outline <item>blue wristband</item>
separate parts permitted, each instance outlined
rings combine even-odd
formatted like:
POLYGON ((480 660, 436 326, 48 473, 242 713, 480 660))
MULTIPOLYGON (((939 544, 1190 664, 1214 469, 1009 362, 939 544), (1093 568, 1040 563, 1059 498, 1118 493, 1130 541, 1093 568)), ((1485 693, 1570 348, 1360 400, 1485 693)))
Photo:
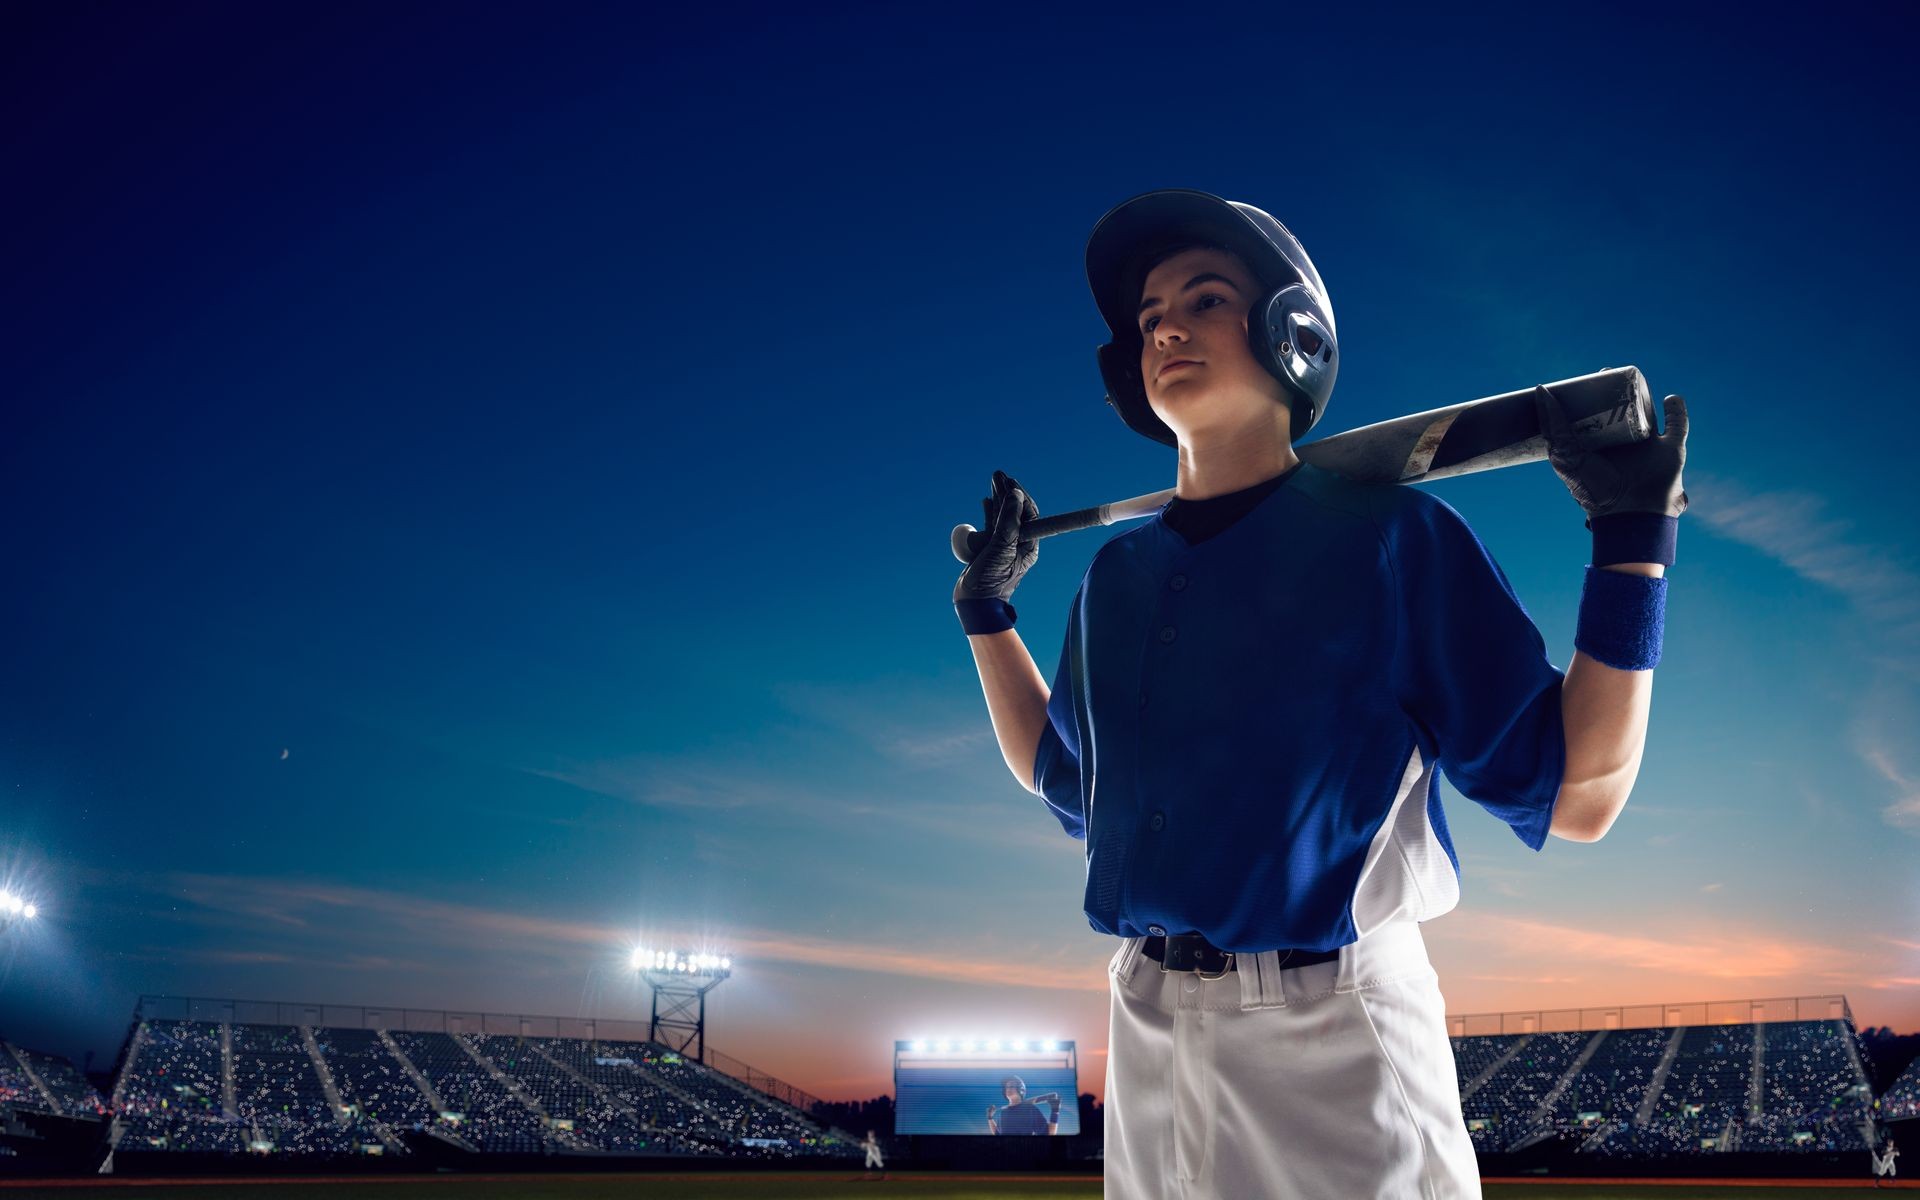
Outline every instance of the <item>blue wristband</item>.
POLYGON ((954 601, 954 608, 964 630, 968 635, 997 633, 1014 627, 1017 614, 1013 606, 1007 601, 996 598, 967 598, 954 601))
POLYGON ((1588 566, 1577 620, 1575 648, 1605 665, 1622 670, 1650 670, 1658 664, 1661 655, 1667 579, 1606 570, 1598 566, 1588 566))
POLYGON ((1655 563, 1670 566, 1675 562, 1678 518, 1660 513, 1630 512, 1600 516, 1589 521, 1593 537, 1592 566, 1601 567, 1623 563, 1655 563))

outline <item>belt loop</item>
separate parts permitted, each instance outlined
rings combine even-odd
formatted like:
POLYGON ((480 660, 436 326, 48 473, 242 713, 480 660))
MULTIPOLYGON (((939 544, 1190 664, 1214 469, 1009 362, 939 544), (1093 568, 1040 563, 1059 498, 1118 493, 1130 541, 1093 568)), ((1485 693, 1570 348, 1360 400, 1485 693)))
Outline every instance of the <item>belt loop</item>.
POLYGON ((1237 964, 1242 986, 1242 1009, 1285 1008, 1286 1001, 1277 964, 1277 951, 1268 951, 1238 957, 1237 964))
POLYGON ((1135 937, 1125 941, 1114 964, 1113 975, 1122 983, 1129 982, 1143 955, 1145 938, 1135 937))
POLYGON ((1357 939, 1339 948, 1338 953, 1335 993, 1350 993, 1358 990, 1357 977, 1359 973, 1359 951, 1364 939, 1357 939))

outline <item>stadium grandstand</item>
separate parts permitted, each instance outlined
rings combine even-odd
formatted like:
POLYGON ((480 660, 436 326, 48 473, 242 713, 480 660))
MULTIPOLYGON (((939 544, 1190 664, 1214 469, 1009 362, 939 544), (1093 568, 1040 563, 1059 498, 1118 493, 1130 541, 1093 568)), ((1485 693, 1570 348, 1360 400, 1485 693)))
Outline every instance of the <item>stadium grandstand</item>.
POLYGON ((26 1171, 41 1173, 74 1173, 87 1171, 99 1158, 109 1105, 69 1060, 0 1040, 0 1175, 26 1171))
POLYGON ((507 1015, 142 996, 116 1075, 110 1145, 118 1157, 179 1153, 331 1160, 360 1155, 414 1155, 426 1148, 479 1156, 634 1155, 776 1160, 852 1158, 860 1154, 851 1135, 828 1129, 804 1110, 819 1101, 747 1068, 738 1077, 639 1035, 625 1023, 507 1015))
POLYGON ((1449 1018, 1465 1117, 1477 1151, 1511 1154, 1552 1139, 1588 1159, 1660 1160, 1708 1154, 1866 1152, 1873 1135, 1873 1099, 1850 1011, 1843 996, 1816 996, 1697 1004, 1573 1010, 1449 1018))
MULTIPOLYGON (((328 1164, 381 1157, 386 1169, 534 1162, 560 1168, 589 1159, 723 1160, 764 1164, 848 1166, 860 1157, 855 1138, 813 1115, 821 1101, 708 1049, 704 1061, 651 1037, 642 1022, 142 996, 113 1077, 111 1098, 102 1097, 68 1061, 0 1041, 0 1126, 16 1137, 45 1136, 23 1120, 60 1120, 69 1147, 84 1121, 95 1155, 125 1171, 167 1171, 166 1162, 328 1164)), ((1582 1174, 1622 1174, 1685 1163, 1737 1174, 1740 1162, 1838 1167, 1880 1140, 1878 1123, 1920 1116, 1920 1061, 1875 1101, 1849 1008, 1842 996, 1449 1017, 1464 1119, 1485 1167, 1526 1157, 1582 1174)), ((888 1158, 912 1163, 917 1141, 894 1137, 888 1158)), ((1097 1119, 1079 1159, 1097 1154, 1097 1119)))
POLYGON ((105 1100, 68 1060, 0 1041, 0 1123, 7 1121, 16 1112, 35 1112, 67 1117, 97 1120, 103 1119, 108 1110, 105 1100))
POLYGON ((1890 1121, 1920 1118, 1920 1059, 1916 1059, 1905 1070, 1885 1091, 1879 1101, 1879 1115, 1882 1120, 1890 1121))

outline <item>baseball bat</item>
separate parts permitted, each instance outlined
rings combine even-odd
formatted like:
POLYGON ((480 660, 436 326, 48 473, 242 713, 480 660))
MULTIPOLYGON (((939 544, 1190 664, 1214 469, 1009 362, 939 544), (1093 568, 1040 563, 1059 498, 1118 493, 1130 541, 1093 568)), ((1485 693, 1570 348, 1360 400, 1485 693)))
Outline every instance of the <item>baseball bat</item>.
MULTIPOLYGON (((1547 448, 1530 387, 1360 427, 1295 447, 1299 460, 1357 481, 1413 483, 1534 462, 1546 458, 1547 448)), ((1623 366, 1546 384, 1563 406, 1573 430, 1590 448, 1599 449, 1646 440, 1655 433, 1649 388, 1641 372, 1634 366, 1623 366)), ((1022 525, 1021 539, 1034 539, 1151 515, 1175 496, 1174 488, 1132 498, 1040 518, 1022 525)), ((954 527, 951 540, 955 558, 968 563, 985 543, 986 534, 966 523, 954 527)))

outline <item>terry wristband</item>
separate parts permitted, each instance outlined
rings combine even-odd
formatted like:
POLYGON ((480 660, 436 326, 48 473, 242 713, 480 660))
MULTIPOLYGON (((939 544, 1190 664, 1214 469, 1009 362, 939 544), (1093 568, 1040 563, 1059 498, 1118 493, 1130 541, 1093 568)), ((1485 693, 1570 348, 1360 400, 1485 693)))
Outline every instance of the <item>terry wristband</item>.
POLYGON ((1648 670, 1656 666, 1661 656, 1667 579, 1606 570, 1596 565, 1587 568, 1576 627, 1575 648, 1601 663, 1620 670, 1648 670))
POLYGON ((1655 563, 1670 566, 1675 562, 1678 517, 1648 512, 1631 512, 1606 515, 1591 519, 1588 523, 1593 535, 1592 566, 1601 567, 1622 563, 1655 563))
POLYGON ((997 633, 1014 627, 1017 612, 1008 601, 997 598, 964 598, 954 601, 955 610, 964 630, 968 635, 997 633))

